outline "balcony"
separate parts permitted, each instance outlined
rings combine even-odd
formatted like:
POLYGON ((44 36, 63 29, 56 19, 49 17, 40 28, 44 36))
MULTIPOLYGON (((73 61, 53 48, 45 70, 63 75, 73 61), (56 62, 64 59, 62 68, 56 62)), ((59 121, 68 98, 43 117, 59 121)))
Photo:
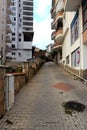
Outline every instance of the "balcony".
POLYGON ((56 14, 56 10, 57 9, 53 8, 51 10, 51 17, 53 20, 56 14))
POLYGON ((11 43, 12 41, 11 36, 8 34, 6 37, 6 43, 11 43))
POLYGON ((56 15, 55 21, 56 21, 61 18, 63 19, 63 11, 59 11, 56 15))
POLYGON ((51 24, 51 29, 55 29, 55 20, 53 20, 53 22, 51 24))
POLYGON ((9 7, 6 9, 7 13, 7 14, 11 15, 12 13, 12 11, 10 7, 9 7))
POLYGON ((7 43, 6 46, 6 53, 11 52, 11 48, 7 43))
POLYGON ((83 33, 83 44, 87 44, 87 28, 83 33))
POLYGON ((64 37, 63 34, 63 30, 64 29, 60 28, 56 31, 55 37, 55 41, 58 43, 62 43, 64 37))
POLYGON ((29 26, 23 25, 23 32, 33 32, 33 26, 29 26))
POLYGON ((62 47, 61 43, 56 43, 52 46, 52 50, 56 50, 56 48, 58 52, 58 49, 62 48, 62 47))
POLYGON ((9 15, 7 15, 6 20, 7 24, 11 24, 12 23, 11 16, 9 15))
POLYGON ((80 5, 82 0, 73 0, 73 3, 72 0, 64 0, 65 7, 65 11, 77 11, 80 5))
POLYGON ((11 0, 7 0, 7 6, 8 6, 12 5, 12 1, 11 0))
POLYGON ((7 25, 6 32, 7 33, 12 33, 11 25, 7 25))
POLYGON ((55 40, 55 31, 53 31, 51 35, 51 40, 55 40))

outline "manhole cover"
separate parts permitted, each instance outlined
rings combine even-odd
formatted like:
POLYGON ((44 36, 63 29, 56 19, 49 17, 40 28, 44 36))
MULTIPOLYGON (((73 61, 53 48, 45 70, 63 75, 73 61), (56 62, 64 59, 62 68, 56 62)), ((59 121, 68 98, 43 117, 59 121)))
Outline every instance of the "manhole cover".
POLYGON ((65 112, 68 114, 72 114, 73 111, 77 111, 80 112, 85 111, 83 110, 87 107, 86 106, 78 102, 74 101, 69 101, 63 104, 64 109, 65 107, 65 112))

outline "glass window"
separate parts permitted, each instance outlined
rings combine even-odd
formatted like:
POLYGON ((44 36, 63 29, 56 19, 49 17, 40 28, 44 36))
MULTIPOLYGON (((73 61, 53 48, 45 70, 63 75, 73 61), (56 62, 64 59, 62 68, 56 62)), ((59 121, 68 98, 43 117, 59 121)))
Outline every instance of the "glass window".
POLYGON ((79 22, 78 11, 77 11, 75 16, 71 24, 71 44, 73 44, 77 39, 79 35, 79 22))
POLYGON ((80 61, 80 48, 78 48, 78 49, 73 52, 72 51, 71 58, 71 66, 74 67, 79 67, 80 61))
POLYGON ((15 38, 13 36, 12 41, 15 41, 15 38))
POLYGON ((12 52, 12 55, 15 55, 15 52, 12 52))

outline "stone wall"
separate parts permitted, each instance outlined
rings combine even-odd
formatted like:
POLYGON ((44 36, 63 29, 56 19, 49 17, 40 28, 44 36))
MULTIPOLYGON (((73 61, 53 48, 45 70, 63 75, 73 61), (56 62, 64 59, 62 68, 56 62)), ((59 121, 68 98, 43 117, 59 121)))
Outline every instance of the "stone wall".
POLYGON ((5 113, 5 91, 4 93, 5 85, 5 69, 6 71, 5 67, 0 67, 0 119, 5 113))
POLYGON ((14 74, 14 87, 15 95, 19 92, 22 87, 24 87, 25 83, 25 79, 26 77, 25 73, 17 73, 15 74, 14 72, 13 76, 14 74))
POLYGON ((7 64, 8 67, 4 66, 2 67, 1 65, 0 70, 0 118, 4 115, 7 109, 7 105, 6 105, 8 100, 6 100, 7 95, 6 92, 7 92, 6 89, 7 91, 6 87, 8 84, 6 86, 7 81, 6 83, 7 79, 6 81, 7 78, 4 76, 14 76, 14 95, 16 95, 25 84, 37 73, 40 68, 44 63, 45 61, 38 58, 39 59, 31 59, 30 61, 26 62, 20 62, 22 63, 18 62, 8 63, 7 64), (7 72, 9 73, 6 73, 7 72))

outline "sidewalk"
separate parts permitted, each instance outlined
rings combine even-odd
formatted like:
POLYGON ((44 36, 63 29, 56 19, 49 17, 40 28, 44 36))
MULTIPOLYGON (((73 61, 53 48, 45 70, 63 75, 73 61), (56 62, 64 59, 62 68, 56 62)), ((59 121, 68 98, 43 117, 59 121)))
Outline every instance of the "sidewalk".
POLYGON ((26 86, 22 88, 20 92, 17 94, 13 108, 8 112, 6 114, 1 120, 0 118, 0 130, 87 130, 87 107, 84 112, 73 112, 72 115, 68 114, 65 113, 64 107, 62 107, 62 103, 68 101, 72 100, 80 102, 87 106, 87 89, 85 85, 78 80, 74 80, 71 74, 68 73, 64 70, 60 68, 55 64, 51 62, 49 62, 43 65, 43 66, 39 71, 30 81, 26 86))

